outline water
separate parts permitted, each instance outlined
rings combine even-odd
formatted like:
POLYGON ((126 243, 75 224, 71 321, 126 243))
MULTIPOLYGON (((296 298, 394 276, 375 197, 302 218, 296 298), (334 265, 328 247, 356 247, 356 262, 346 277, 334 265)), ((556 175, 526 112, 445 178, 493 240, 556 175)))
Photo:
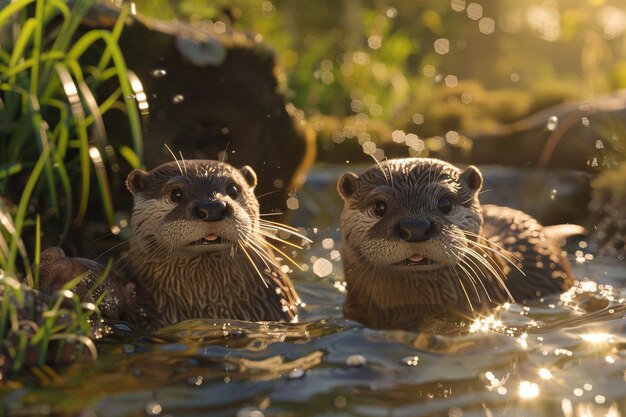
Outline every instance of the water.
POLYGON ((298 194, 299 207, 290 223, 298 225, 314 224, 319 228, 308 231, 315 244, 297 258, 305 271, 292 274, 304 305, 300 311, 300 324, 256 323, 215 320, 196 320, 177 324, 152 335, 138 336, 120 327, 115 337, 101 343, 97 363, 79 363, 12 384, 12 392, 4 392, 3 415, 27 416, 68 415, 125 417, 136 416, 235 416, 239 417, 298 416, 542 416, 626 416, 626 323, 624 319, 626 291, 626 267, 615 259, 596 256, 591 260, 592 245, 573 243, 568 250, 580 283, 565 295, 548 297, 526 305, 508 304, 491 316, 461 328, 445 323, 433 323, 428 331, 420 333, 368 329, 355 322, 343 320, 341 309, 345 290, 338 252, 340 241, 336 221, 340 203, 334 192, 334 172, 325 169, 312 172, 307 187, 298 194))

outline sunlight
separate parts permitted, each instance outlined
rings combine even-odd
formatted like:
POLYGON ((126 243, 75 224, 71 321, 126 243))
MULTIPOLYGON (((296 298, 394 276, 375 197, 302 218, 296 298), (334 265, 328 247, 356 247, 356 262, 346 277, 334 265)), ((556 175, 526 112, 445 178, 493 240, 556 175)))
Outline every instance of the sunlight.
POLYGON ((540 368, 542 369, 539 369, 538 373, 541 378, 545 380, 550 380, 552 377, 552 372, 549 370, 545 368, 540 368))
POLYGON ((590 333, 586 334, 582 334, 581 337, 584 340, 591 343, 603 343, 608 341, 612 338, 613 334, 603 333, 590 333))
POLYGON ((519 387, 519 396, 524 399, 531 399, 536 398, 539 394, 539 388, 537 384, 529 381, 521 381, 519 387))

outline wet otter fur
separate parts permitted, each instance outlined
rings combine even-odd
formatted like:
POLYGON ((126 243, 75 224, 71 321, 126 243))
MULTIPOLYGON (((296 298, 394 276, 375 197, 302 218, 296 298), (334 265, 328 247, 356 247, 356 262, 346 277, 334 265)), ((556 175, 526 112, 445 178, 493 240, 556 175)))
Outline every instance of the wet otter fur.
POLYGON ((299 298, 290 280, 282 271, 265 236, 271 236, 267 230, 268 224, 260 221, 259 204, 254 194, 257 178, 255 172, 248 166, 238 169, 222 162, 209 160, 189 160, 164 164, 148 172, 135 170, 127 177, 127 186, 135 198, 131 219, 131 234, 128 260, 138 302, 144 305, 149 319, 159 327, 192 318, 212 318, 263 321, 293 320, 296 316, 299 298))
POLYGON ((573 283, 569 264, 561 255, 561 250, 547 238, 541 225, 527 214, 510 208, 491 205, 481 205, 478 196, 483 180, 480 172, 474 165, 461 170, 441 160, 426 158, 408 158, 384 161, 370 168, 361 175, 346 172, 338 182, 338 190, 344 201, 341 222, 343 241, 342 257, 347 285, 347 295, 344 306, 344 315, 372 327, 419 328, 425 319, 447 316, 469 318, 485 313, 495 306, 507 302, 528 300, 567 289, 573 283))
POLYGON ((304 238, 294 228, 260 218, 258 201, 254 194, 257 178, 255 172, 248 166, 238 169, 220 161, 206 160, 186 160, 166 163, 148 172, 135 170, 129 174, 126 183, 134 198, 131 225, 130 249, 120 263, 128 266, 107 277, 95 292, 88 290, 104 270, 103 265, 89 259, 69 257, 59 248, 48 248, 42 255, 40 283, 44 292, 53 293, 81 274, 86 277, 72 290, 82 297, 91 296, 90 300, 107 290, 102 312, 105 318, 122 319, 152 330, 187 319, 201 318, 258 321, 292 321, 296 319, 299 299, 295 289, 274 255, 274 249, 289 258, 264 238, 269 237, 288 244, 274 235, 278 230, 304 238), (129 283, 122 285, 121 276, 129 283))

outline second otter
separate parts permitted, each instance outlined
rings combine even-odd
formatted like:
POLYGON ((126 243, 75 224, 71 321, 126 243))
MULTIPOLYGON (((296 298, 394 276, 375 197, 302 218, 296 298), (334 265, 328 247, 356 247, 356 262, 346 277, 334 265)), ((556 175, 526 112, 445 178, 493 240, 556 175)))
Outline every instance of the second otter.
POLYGON ((134 205, 131 220, 131 232, 129 262, 133 281, 137 287, 137 301, 145 307, 150 327, 159 327, 192 318, 214 318, 256 321, 277 320, 293 320, 299 299, 288 277, 283 273, 261 231, 259 205, 253 191, 257 181, 256 174, 249 166, 237 169, 225 163, 208 160, 192 160, 166 163, 148 172, 135 170, 128 176, 127 185, 134 196, 134 205))
POLYGON ((536 220, 524 213, 510 208, 479 204, 478 193, 482 186, 482 174, 473 165, 463 171, 440 160, 424 158, 408 158, 387 161, 372 167, 360 176, 350 173, 343 175, 338 183, 338 190, 345 203, 341 218, 344 246, 342 255, 347 285, 347 295, 344 307, 345 316, 373 327, 419 328, 423 320, 445 314, 468 316, 487 311, 491 306, 514 300, 520 301, 566 290, 572 283, 569 264, 557 246, 548 240, 536 220))

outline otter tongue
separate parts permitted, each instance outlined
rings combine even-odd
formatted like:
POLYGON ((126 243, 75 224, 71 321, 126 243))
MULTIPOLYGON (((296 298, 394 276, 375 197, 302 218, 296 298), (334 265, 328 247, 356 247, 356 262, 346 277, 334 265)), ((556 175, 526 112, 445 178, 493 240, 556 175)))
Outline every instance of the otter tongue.
POLYGON ((424 258, 425 257, 415 254, 408 258, 408 259, 413 262, 419 262, 423 260, 424 258))
POLYGON ((218 237, 216 234, 212 233, 210 233, 204 237, 204 240, 211 241, 213 241, 217 239, 218 237))

